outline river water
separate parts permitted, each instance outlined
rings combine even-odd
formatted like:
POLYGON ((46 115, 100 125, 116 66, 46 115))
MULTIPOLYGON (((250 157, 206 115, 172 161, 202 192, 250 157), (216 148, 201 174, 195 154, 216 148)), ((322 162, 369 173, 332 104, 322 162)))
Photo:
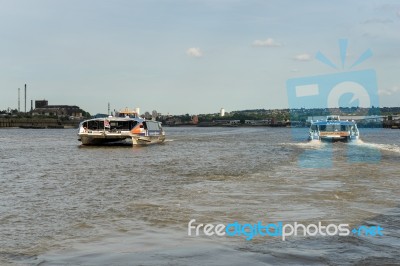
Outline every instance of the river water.
POLYGON ((21 265, 276 265, 301 264, 307 265, 378 264, 400 264, 400 130, 382 129, 361 129, 362 141, 355 143, 314 144, 306 142, 307 129, 271 128, 166 128, 167 140, 164 144, 145 147, 113 146, 99 147, 83 147, 77 140, 76 130, 70 129, 0 129, 0 264, 21 265), (287 223, 318 224, 349 224, 350 229, 362 226, 383 228, 383 235, 313 236, 289 236, 284 242, 280 237, 258 236, 249 241, 243 236, 207 236, 200 232, 200 236, 188 235, 188 224, 193 218, 196 224, 258 223, 287 223))

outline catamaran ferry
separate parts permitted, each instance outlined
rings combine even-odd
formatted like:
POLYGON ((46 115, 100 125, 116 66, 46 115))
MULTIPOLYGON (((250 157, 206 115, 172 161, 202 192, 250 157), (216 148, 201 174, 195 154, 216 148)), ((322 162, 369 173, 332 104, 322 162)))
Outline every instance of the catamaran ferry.
POLYGON ((126 109, 115 114, 117 115, 103 118, 96 118, 83 121, 79 124, 78 140, 82 142, 83 145, 98 145, 110 143, 116 143, 136 145, 144 145, 164 142, 165 138, 165 133, 161 126, 161 122, 139 118, 135 112, 128 109, 126 109))
POLYGON ((309 132, 309 140, 335 141, 350 141, 359 139, 359 131, 355 121, 341 120, 339 116, 327 116, 326 121, 315 121, 311 122, 311 126, 309 132))

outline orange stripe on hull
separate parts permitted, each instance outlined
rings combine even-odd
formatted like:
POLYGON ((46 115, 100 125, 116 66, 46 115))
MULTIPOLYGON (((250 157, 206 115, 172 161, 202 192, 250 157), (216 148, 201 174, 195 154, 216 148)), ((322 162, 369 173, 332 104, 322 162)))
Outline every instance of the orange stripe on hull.
POLYGON ((320 134, 318 135, 323 136, 335 136, 346 137, 351 135, 347 132, 320 132, 320 134))

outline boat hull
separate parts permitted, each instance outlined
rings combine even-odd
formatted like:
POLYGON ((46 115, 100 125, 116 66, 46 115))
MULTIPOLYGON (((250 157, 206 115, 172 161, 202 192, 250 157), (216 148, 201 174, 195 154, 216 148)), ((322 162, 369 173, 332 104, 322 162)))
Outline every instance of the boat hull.
POLYGON ((114 143, 122 143, 120 144, 129 143, 125 140, 130 139, 129 137, 123 138, 109 138, 101 137, 93 135, 85 135, 81 134, 79 140, 81 141, 82 145, 100 145, 114 143))
POLYGON ((131 140, 133 145, 143 145, 158 144, 163 143, 165 140, 165 135, 160 135, 158 136, 132 136, 131 140))
POLYGON ((81 135, 79 140, 82 142, 82 145, 94 145, 92 146, 103 145, 111 144, 118 145, 116 144, 123 145, 146 145, 163 143, 165 140, 165 136, 156 136, 146 137, 136 136, 120 138, 102 138, 90 136, 81 135))
POLYGON ((163 143, 165 140, 165 135, 153 136, 122 136, 118 137, 102 136, 86 134, 80 134, 80 140, 83 145, 103 145, 107 144, 136 145, 146 145, 163 143))
POLYGON ((344 137, 335 137, 323 136, 325 137, 320 137, 320 139, 318 140, 325 142, 348 142, 353 141, 358 139, 358 137, 352 137, 348 136, 344 137))
POLYGON ((356 138, 356 136, 352 136, 347 132, 320 132, 319 137, 321 141, 332 142, 338 142, 336 141, 346 142, 351 141, 351 140, 356 138))

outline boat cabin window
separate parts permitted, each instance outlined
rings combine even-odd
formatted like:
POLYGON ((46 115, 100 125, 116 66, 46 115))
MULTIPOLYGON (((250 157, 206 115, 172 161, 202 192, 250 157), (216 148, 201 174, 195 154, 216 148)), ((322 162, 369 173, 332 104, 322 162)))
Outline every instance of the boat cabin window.
POLYGON ((87 126, 87 129, 92 130, 103 130, 104 126, 104 121, 92 120, 93 121, 89 121, 84 123, 84 128, 86 123, 87 126))
POLYGON ((138 121, 111 121, 109 122, 109 126, 105 127, 105 125, 104 120, 94 120, 85 122, 81 125, 89 130, 99 131, 108 130, 120 130, 118 131, 124 130, 128 131, 130 130, 137 125, 138 121))
POLYGON ((118 113, 117 117, 126 118, 127 117, 131 118, 135 118, 136 117, 135 114, 129 113, 118 113))
POLYGON ((339 121, 340 120, 339 116, 328 116, 326 120, 329 121, 339 121))
POLYGON ((347 125, 333 124, 329 125, 329 124, 327 125, 320 125, 319 127, 320 131, 334 132, 337 131, 349 131, 349 126, 347 125))
POLYGON ((137 121, 111 121, 110 124, 110 130, 124 130, 128 131, 132 129, 137 123, 137 121))
POLYGON ((311 128, 312 131, 316 131, 317 129, 317 125, 312 125, 311 128))
POLYGON ((154 130, 152 131, 156 130, 156 131, 160 130, 159 122, 148 121, 145 123, 143 123, 147 125, 147 129, 150 130, 154 130))

